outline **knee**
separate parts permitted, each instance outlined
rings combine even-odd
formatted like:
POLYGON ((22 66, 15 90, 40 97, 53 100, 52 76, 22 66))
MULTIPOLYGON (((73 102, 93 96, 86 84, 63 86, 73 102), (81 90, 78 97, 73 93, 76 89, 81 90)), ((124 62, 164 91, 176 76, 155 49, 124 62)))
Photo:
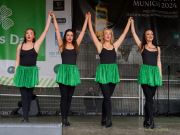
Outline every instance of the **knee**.
POLYGON ((105 102, 110 102, 111 101, 111 97, 107 96, 105 96, 104 99, 105 102))
POLYGON ((61 95, 61 100, 65 101, 66 100, 68 99, 67 96, 63 95, 61 95))

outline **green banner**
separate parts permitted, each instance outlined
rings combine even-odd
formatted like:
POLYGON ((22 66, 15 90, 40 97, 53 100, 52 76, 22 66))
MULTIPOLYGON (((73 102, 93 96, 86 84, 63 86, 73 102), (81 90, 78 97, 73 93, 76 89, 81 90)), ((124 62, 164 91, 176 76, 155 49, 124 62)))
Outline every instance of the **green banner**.
MULTIPOLYGON (((16 49, 18 44, 22 41, 23 41, 24 33, 27 28, 31 28, 35 29, 36 35, 36 39, 38 38, 43 31, 45 26, 46 6, 45 8, 46 3, 45 0, 1 0, 0 3, 0 60, 15 60, 16 56, 16 49)), ((39 53, 38 60, 43 61, 45 60, 45 43, 44 41, 39 53)))

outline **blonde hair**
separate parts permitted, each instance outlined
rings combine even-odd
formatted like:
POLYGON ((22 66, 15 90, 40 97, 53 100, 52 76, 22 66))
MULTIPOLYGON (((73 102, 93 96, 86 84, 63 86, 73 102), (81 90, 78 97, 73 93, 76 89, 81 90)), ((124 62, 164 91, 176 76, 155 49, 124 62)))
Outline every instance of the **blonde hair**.
POLYGON ((104 34, 106 30, 107 32, 107 30, 111 32, 111 38, 110 43, 113 44, 114 42, 114 35, 112 29, 107 28, 103 28, 105 29, 102 31, 101 40, 100 38, 102 45, 105 41, 104 40, 104 34))

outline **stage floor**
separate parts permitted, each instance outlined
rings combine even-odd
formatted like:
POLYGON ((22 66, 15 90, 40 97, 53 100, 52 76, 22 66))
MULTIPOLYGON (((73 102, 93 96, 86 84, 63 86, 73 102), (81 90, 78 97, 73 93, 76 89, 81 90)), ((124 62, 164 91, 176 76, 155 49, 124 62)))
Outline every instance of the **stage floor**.
MULTIPOLYGON (((154 129, 144 129, 142 125, 143 121, 143 117, 133 116, 113 116, 113 126, 110 128, 106 128, 101 126, 100 123, 100 116, 70 116, 71 127, 63 127, 63 135, 180 135, 180 117, 171 117, 173 116, 165 117, 157 117, 155 118, 156 128, 154 129)), ((61 123, 60 116, 39 116, 37 117, 31 117, 30 120, 30 124, 39 124, 37 123, 44 124, 49 124, 54 123, 52 124, 61 123)), ((7 117, 1 116, 0 119, 0 123, 3 124, 21 123, 21 117, 7 117)))

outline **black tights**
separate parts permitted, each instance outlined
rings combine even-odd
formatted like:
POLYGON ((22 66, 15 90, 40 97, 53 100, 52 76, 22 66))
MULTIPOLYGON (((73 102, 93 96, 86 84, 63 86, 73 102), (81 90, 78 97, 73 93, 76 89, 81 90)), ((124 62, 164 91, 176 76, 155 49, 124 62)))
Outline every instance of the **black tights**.
POLYGON ((32 98, 32 96, 34 88, 30 88, 22 87, 20 89, 22 103, 22 107, 23 115, 24 119, 28 119, 29 115, 30 106, 32 98))
POLYGON ((69 111, 71 104, 72 97, 75 89, 75 86, 71 86, 62 84, 59 84, 60 91, 61 97, 60 107, 61 111, 61 115, 63 119, 67 119, 69 111))
POLYGON ((153 104, 153 98, 155 94, 156 90, 157 87, 153 87, 148 85, 142 85, 142 87, 145 98, 144 113, 145 122, 146 121, 153 121, 153 111, 154 113, 153 104))
POLYGON ((103 97, 102 110, 102 120, 108 119, 106 120, 111 120, 112 111, 111 104, 111 97, 114 91, 116 84, 111 83, 105 84, 103 84, 99 83, 102 93, 104 98, 103 97))

